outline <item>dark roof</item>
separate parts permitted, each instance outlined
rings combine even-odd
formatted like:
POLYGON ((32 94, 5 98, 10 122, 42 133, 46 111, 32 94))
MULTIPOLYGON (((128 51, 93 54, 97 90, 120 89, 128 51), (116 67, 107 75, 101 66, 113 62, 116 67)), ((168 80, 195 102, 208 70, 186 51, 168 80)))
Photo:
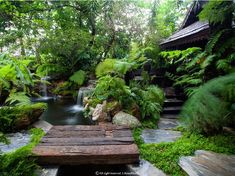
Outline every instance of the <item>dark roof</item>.
POLYGON ((184 43, 186 43, 203 39, 207 39, 209 36, 209 24, 208 22, 204 22, 198 21, 182 29, 175 33, 171 36, 165 40, 159 45, 162 45, 164 48, 164 45, 171 45, 177 41, 183 44, 184 43), (191 39, 190 40, 190 41, 187 40, 191 39))
POLYGON ((208 2, 206 1, 194 1, 192 5, 190 7, 182 24, 179 31, 178 31, 168 38, 161 43, 160 44, 162 48, 168 48, 184 44, 189 43, 193 43, 191 42, 198 41, 204 39, 208 39, 210 31, 210 28, 208 22, 203 22, 199 21, 198 16, 198 15, 202 9, 204 4, 208 2))

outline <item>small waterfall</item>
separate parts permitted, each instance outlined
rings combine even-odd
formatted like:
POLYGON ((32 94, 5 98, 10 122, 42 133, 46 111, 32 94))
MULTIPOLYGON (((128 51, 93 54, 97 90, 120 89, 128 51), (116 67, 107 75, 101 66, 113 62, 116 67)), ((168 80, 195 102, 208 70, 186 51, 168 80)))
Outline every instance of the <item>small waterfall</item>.
POLYGON ((83 105, 84 91, 80 89, 79 89, 77 97, 77 105, 83 106, 83 105))
POLYGON ((46 77, 41 78, 41 92, 42 98, 39 99, 47 100, 52 98, 53 97, 48 97, 47 88, 47 83, 46 82, 51 78, 48 76, 44 76, 46 77))
POLYGON ((90 95, 93 90, 93 88, 89 87, 81 87, 78 92, 77 97, 77 104, 71 107, 70 110, 72 112, 78 112, 83 111, 84 107, 83 109, 83 101, 84 97, 88 96, 89 95, 90 95))
POLYGON ((45 81, 46 81, 46 77, 45 77, 41 78, 42 85, 41 83, 42 91, 42 95, 43 97, 47 97, 47 85, 45 81))

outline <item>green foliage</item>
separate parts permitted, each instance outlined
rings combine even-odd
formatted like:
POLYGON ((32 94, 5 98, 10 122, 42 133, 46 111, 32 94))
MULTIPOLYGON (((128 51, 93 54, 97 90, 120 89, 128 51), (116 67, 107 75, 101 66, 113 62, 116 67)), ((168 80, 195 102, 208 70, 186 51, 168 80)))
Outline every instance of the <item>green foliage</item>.
POLYGON ((76 72, 71 76, 70 76, 69 80, 73 82, 74 82, 80 86, 84 84, 86 77, 86 72, 82 70, 80 70, 76 72))
POLYGON ((122 77, 129 71, 134 70, 142 66, 147 60, 144 56, 145 47, 144 49, 141 49, 136 43, 132 43, 130 52, 129 53, 126 58, 120 59, 106 59, 98 64, 96 68, 96 76, 99 77, 104 76, 108 74, 113 74, 117 76, 122 77))
POLYGON ((4 106, 0 108, 0 124, 1 122, 0 131, 3 132, 11 132, 16 130, 16 126, 17 122, 24 118, 24 120, 38 118, 41 114, 47 107, 48 106, 44 103, 37 103, 35 104, 21 106, 17 106, 13 107, 4 106))
POLYGON ((34 85, 34 81, 32 75, 30 71, 27 67, 28 66, 30 62, 26 62, 22 60, 19 60, 17 59, 4 54, 1 54, 0 57, 0 94, 2 90, 4 90, 8 91, 14 87, 18 89, 19 89, 30 92, 29 91, 29 87, 33 85, 34 85))
POLYGON ((213 79, 214 80, 209 81, 195 91, 195 92, 185 104, 182 111, 181 119, 185 127, 190 131, 194 131, 199 133, 203 133, 212 134, 217 132, 221 132, 222 127, 229 125, 233 125, 235 121, 235 112, 233 108, 232 108, 235 102, 235 73, 225 76, 221 77, 213 79))
POLYGON ((201 135, 191 134, 184 133, 182 137, 175 142, 155 144, 145 144, 138 138, 137 133, 134 137, 139 147, 141 158, 147 160, 153 164, 158 168, 162 170, 167 174, 171 175, 178 176, 186 175, 186 173, 182 170, 178 164, 179 158, 182 156, 187 156, 192 155, 197 150, 207 150, 219 153, 235 154, 235 147, 234 145, 235 141, 235 137, 232 135, 220 135, 208 137, 205 137, 201 135))
POLYGON ((147 87, 146 90, 142 90, 137 87, 132 88, 133 93, 135 94, 134 99, 135 97, 135 100, 140 107, 140 108, 142 119, 146 118, 158 120, 160 116, 160 113, 162 109, 161 105, 163 104, 164 100, 164 94, 162 90, 156 86, 150 85, 152 86, 147 87))
POLYGON ((75 95, 77 92, 78 87, 77 86, 75 83, 68 81, 64 81, 66 82, 62 82, 58 84, 57 84, 56 88, 53 91, 53 93, 57 95, 68 96, 75 95))
POLYGON ((66 73, 67 69, 65 67, 58 64, 47 63, 43 63, 45 64, 42 64, 37 67, 36 74, 42 77, 44 77, 50 75, 61 75, 66 73))
MULTIPOLYGON (((0 132, 0 143, 9 144, 10 144, 10 142, 4 134, 5 133, 0 132)), ((1 154, 1 149, 0 152, 1 154)))
POLYGON ((30 98, 24 93, 26 92, 11 92, 9 96, 6 100, 5 103, 9 104, 10 105, 21 106, 30 105, 31 103, 30 98))
POLYGON ((112 74, 112 73, 116 75, 122 76, 126 74, 126 72, 130 70, 134 65, 135 67, 135 63, 128 62, 126 59, 119 60, 115 59, 105 59, 104 61, 99 63, 96 68, 96 76, 99 77, 104 76, 108 74, 112 74))
POLYGON ((110 100, 116 100, 122 104, 123 106, 127 105, 128 107, 128 103, 133 100, 130 88, 129 87, 125 85, 125 81, 122 79, 117 77, 113 77, 109 75, 108 75, 101 77, 98 81, 95 89, 93 95, 93 97, 99 100, 99 101, 110 100))
POLYGON ((199 16, 200 20, 204 20, 203 21, 207 20, 212 24, 221 24, 227 19, 231 18, 231 14, 234 13, 235 9, 235 6, 233 2, 231 1, 226 1, 214 0, 210 0, 204 7, 202 11, 200 12, 199 16))
POLYGON ((31 129, 30 132, 32 135, 31 140, 29 144, 13 152, 2 155, 0 155, 0 175, 3 176, 10 176, 8 175, 15 176, 23 175, 26 176, 30 176, 35 175, 35 171, 38 167, 33 159, 29 157, 33 148, 40 140, 45 133, 40 129, 31 129))

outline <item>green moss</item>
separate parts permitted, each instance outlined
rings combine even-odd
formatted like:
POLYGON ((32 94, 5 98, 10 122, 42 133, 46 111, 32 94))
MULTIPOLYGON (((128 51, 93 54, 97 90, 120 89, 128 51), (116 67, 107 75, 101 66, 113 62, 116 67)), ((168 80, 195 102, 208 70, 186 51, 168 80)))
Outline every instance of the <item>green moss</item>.
POLYGON ((141 158, 147 160, 152 163, 158 168, 162 170, 167 174, 177 176, 186 175, 178 165, 179 158, 182 156, 187 156, 192 155, 197 150, 207 150, 219 153, 235 154, 235 136, 224 134, 219 135, 215 136, 205 137, 201 135, 195 134, 191 134, 184 132, 181 138, 175 142, 168 143, 152 144, 144 144, 140 136, 142 129, 138 128, 133 131, 133 135, 136 142, 140 150, 141 158))
POLYGON ((31 154, 32 148, 39 142, 41 138, 44 134, 43 130, 34 128, 36 129, 31 129, 30 131, 32 135, 31 140, 29 144, 23 147, 18 149, 14 152, 8 153, 0 156, 0 175, 3 176, 10 176, 8 175, 15 176, 19 176, 23 175, 26 176, 30 176, 34 175, 35 169, 39 168, 38 167, 34 161, 33 159, 29 158, 29 157, 31 154))
POLYGON ((64 81, 66 82, 59 83, 56 87, 52 92, 57 95, 68 96, 72 96, 77 93, 78 86, 74 83, 70 81, 64 81))

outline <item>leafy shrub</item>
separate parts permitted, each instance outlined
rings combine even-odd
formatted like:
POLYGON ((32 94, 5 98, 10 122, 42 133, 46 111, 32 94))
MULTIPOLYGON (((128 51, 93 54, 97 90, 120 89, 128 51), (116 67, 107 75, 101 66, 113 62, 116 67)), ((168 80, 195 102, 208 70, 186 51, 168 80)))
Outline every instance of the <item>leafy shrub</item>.
POLYGON ((66 96, 75 95, 77 93, 77 89, 78 89, 77 85, 75 85, 75 83, 68 81, 63 82, 59 83, 53 91, 54 94, 59 95, 66 96))
POLYGON ((80 70, 76 72, 71 76, 70 76, 69 80, 74 82, 80 86, 84 84, 86 77, 86 73, 84 72, 86 71, 80 70))
POLYGON ((185 104, 182 111, 181 115, 181 119, 184 125, 188 130, 203 133, 212 134, 210 133, 220 132, 221 128, 224 126, 230 125, 235 123, 235 111, 234 107, 235 103, 235 73, 229 75, 217 78, 214 79, 206 83, 195 91, 195 92, 185 104))
POLYGON ((5 102, 10 105, 21 106, 27 105, 31 104, 30 98, 27 96, 25 92, 11 92, 5 102))
POLYGON ((156 86, 150 85, 152 86, 147 87, 146 90, 142 90, 137 87, 133 88, 132 90, 135 94, 135 100, 140 107, 141 113, 141 115, 143 119, 147 117, 152 118, 158 120, 160 117, 160 113, 162 109, 161 105, 163 104, 164 100, 164 94, 162 90, 156 86))
POLYGON ((93 98, 95 98, 102 102, 102 101, 107 100, 116 100, 122 104, 123 106, 128 105, 129 102, 133 100, 130 88, 129 87, 125 85, 125 81, 122 79, 117 77, 113 77, 109 75, 108 75, 101 77, 98 81, 95 89, 93 94, 93 98))
POLYGON ((34 85, 34 82, 33 77, 30 71, 27 66, 29 65, 31 61, 27 60, 26 61, 17 59, 8 55, 3 54, 1 55, 0 56, 0 94, 2 90, 10 91, 13 87, 15 88, 30 92, 29 91, 29 87, 34 85))
POLYGON ((40 129, 34 128, 36 129, 31 129, 30 132, 32 135, 31 140, 29 144, 13 152, 2 155, 0 155, 0 175, 3 176, 10 176, 8 175, 15 176, 23 175, 26 176, 30 176, 35 175, 35 171, 38 167, 33 159, 28 157, 32 154, 31 153, 32 149, 40 140, 45 133, 44 133, 42 129, 40 129))
POLYGON ((125 59, 118 60, 116 59, 105 59, 104 61, 99 63, 96 68, 96 76, 99 77, 104 76, 108 74, 113 74, 121 76, 125 75, 127 71, 128 71, 133 68, 132 67, 136 66, 134 62, 129 62, 125 59))
POLYGON ((1 123, 0 130, 2 132, 11 132, 17 130, 18 126, 21 121, 22 120, 26 120, 30 122, 33 120, 37 119, 47 107, 48 106, 44 103, 38 103, 30 105, 18 106, 12 107, 4 106, 0 108, 0 125, 1 123))
POLYGON ((61 65, 49 63, 45 63, 43 64, 42 64, 37 67, 36 74, 42 77, 49 75, 61 75, 66 73, 67 69, 61 65))

